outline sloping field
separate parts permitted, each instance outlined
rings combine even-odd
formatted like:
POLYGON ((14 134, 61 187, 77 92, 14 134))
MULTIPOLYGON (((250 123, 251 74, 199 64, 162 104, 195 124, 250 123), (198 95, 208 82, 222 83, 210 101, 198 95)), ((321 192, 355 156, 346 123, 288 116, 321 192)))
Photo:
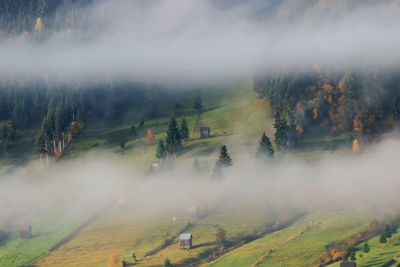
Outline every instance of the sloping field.
POLYGON ((371 214, 363 212, 350 212, 318 213, 309 215, 301 219, 289 227, 280 231, 269 234, 261 238, 243 246, 225 255, 206 266, 316 266, 320 258, 323 258, 328 252, 326 246, 333 242, 344 240, 354 234, 364 229, 372 218, 371 214))

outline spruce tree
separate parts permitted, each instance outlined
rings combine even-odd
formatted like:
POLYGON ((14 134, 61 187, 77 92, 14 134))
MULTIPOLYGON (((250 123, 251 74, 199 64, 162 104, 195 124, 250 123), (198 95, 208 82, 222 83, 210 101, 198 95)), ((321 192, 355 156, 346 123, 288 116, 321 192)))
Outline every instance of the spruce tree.
POLYGON ((356 254, 354 250, 353 249, 350 255, 350 259, 353 261, 357 260, 356 259, 356 254))
POLYGON ((133 125, 130 130, 130 135, 132 139, 135 139, 137 134, 137 130, 135 126, 136 125, 133 125))
POLYGON ((159 141, 157 145, 156 152, 156 157, 162 160, 166 160, 165 159, 167 156, 167 151, 165 146, 163 140, 159 140, 159 141))
POLYGON ((269 138, 266 135, 264 131, 263 134, 260 141, 259 140, 259 145, 257 149, 257 157, 262 158, 262 157, 266 158, 267 157, 273 157, 274 155, 274 151, 272 147, 272 145, 269 138))
POLYGON ((365 244, 364 242, 363 251, 363 252, 368 253, 370 250, 370 248, 367 241, 365 244))
POLYGON ((220 150, 219 157, 217 163, 217 164, 223 168, 225 168, 231 166, 233 164, 232 161, 232 160, 227 150, 227 147, 224 145, 223 145, 220 150))
POLYGON ((186 120, 185 119, 184 117, 181 122, 179 131, 181 139, 186 141, 187 140, 189 139, 189 131, 186 120))
POLYGON ((274 136, 275 138, 275 142, 278 148, 282 148, 286 146, 288 141, 288 131, 287 127, 286 122, 278 109, 277 109, 275 113, 275 118, 274 127, 276 131, 274 136))
POLYGON ((181 137, 179 133, 179 129, 178 129, 176 120, 174 116, 175 115, 171 115, 168 128, 167 131, 167 136, 165 142, 166 147, 168 152, 172 155, 177 153, 176 152, 182 147, 181 141, 181 137))

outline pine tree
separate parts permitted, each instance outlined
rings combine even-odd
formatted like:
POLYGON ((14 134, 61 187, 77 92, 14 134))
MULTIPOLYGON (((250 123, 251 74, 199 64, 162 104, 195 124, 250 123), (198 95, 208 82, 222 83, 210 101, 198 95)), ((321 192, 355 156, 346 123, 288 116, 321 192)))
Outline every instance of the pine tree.
POLYGON ((133 125, 130 130, 130 135, 132 139, 135 139, 137 134, 137 130, 135 126, 136 125, 133 125))
POLYGON ((275 138, 275 144, 276 144, 278 148, 282 148, 286 146, 288 141, 288 135, 286 122, 285 122, 283 117, 278 109, 277 109, 275 113, 275 118, 274 127, 276 131, 274 136, 275 138))
POLYGON ((367 241, 365 244, 364 242, 363 251, 363 252, 368 253, 370 250, 370 248, 367 241))
POLYGON ((386 243, 387 239, 383 233, 381 233, 379 242, 382 243, 386 243))
POLYGON ((179 131, 181 139, 187 141, 189 138, 189 131, 186 120, 185 119, 184 117, 181 122, 179 131))
POLYGON ((274 155, 274 151, 272 147, 272 145, 269 138, 266 135, 264 131, 263 134, 260 141, 259 140, 259 145, 257 149, 257 157, 265 157, 263 158, 269 157, 273 157, 274 155))
POLYGON ((162 160, 165 160, 167 156, 167 151, 164 145, 164 144, 163 140, 159 140, 158 145, 157 143, 156 153, 156 157, 162 160))
POLYGON ((173 266, 168 258, 166 258, 164 262, 164 267, 172 267, 173 266))
POLYGON ((356 254, 354 250, 353 249, 350 255, 350 259, 353 261, 357 260, 356 259, 356 254))
POLYGON ((168 128, 167 131, 167 136, 165 142, 166 147, 168 152, 172 155, 176 154, 176 153, 182 146, 181 141, 181 137, 179 133, 179 129, 178 129, 176 120, 174 116, 175 115, 171 115, 168 128))
POLYGON ((228 154, 227 147, 224 145, 223 145, 220 150, 219 157, 217 163, 217 164, 223 168, 229 167, 233 164, 230 155, 228 154))

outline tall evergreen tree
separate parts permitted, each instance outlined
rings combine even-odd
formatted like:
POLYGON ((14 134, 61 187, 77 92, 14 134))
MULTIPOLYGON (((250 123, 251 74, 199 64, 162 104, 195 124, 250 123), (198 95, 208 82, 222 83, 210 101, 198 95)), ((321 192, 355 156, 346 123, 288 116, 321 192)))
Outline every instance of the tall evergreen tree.
POLYGON ((181 138, 175 117, 172 113, 170 118, 169 125, 167 131, 167 136, 165 142, 166 147, 168 152, 172 155, 176 154, 177 151, 181 149, 182 145, 181 142, 181 138))
POLYGON ((181 122, 179 131, 181 139, 187 141, 189 138, 189 131, 187 123, 184 117, 181 122))
POLYGON ((226 145, 223 145, 220 150, 219 157, 217 163, 219 165, 224 168, 229 167, 233 164, 232 161, 232 160, 228 152, 226 145))
POLYGON ((280 112, 278 108, 275 112, 274 120, 275 118, 274 126, 275 130, 276 130, 274 135, 275 137, 275 144, 276 144, 278 148, 282 148, 286 146, 288 142, 288 131, 287 127, 286 122, 280 112))
POLYGON ((216 176, 222 176, 223 173, 225 168, 229 167, 233 164, 230 156, 225 145, 223 145, 220 150, 218 159, 214 168, 213 175, 216 176))
POLYGON ((259 145, 257 149, 257 157, 273 157, 274 155, 274 151, 272 147, 272 145, 269 138, 266 135, 264 131, 263 134, 260 141, 259 140, 259 145))
POLYGON ((156 157, 162 160, 165 160, 167 156, 167 150, 164 144, 163 140, 159 140, 158 145, 157 143, 156 153, 156 157))

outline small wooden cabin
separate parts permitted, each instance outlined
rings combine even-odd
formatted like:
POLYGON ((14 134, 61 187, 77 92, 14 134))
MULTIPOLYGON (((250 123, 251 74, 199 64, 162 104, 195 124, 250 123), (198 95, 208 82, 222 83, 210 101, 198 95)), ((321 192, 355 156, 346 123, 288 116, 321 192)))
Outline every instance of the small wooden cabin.
POLYGON ((356 267, 356 262, 350 261, 344 261, 340 263, 340 267, 356 267))
POLYGON ((191 249, 192 247, 192 234, 190 233, 183 233, 185 234, 180 234, 180 239, 179 248, 182 249, 191 249))
POLYGON ((21 228, 20 231, 20 237, 23 239, 28 239, 32 237, 32 228, 30 224, 29 226, 21 228))
POLYGON ((210 138, 210 128, 208 127, 200 127, 200 138, 210 138))

